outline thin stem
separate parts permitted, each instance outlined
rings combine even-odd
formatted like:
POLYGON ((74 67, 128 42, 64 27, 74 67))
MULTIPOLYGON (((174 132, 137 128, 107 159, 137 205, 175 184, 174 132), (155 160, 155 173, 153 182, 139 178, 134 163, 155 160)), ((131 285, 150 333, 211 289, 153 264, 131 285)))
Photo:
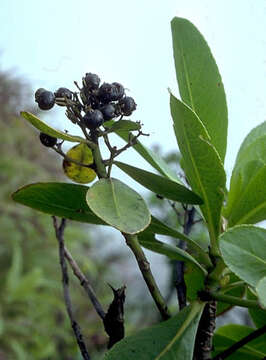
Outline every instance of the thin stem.
POLYGON ((67 260, 72 269, 74 274, 79 280, 82 287, 83 287, 96 311, 102 320, 103 320, 106 314, 103 309, 98 299, 97 298, 95 293, 92 287, 87 278, 83 273, 79 267, 69 251, 65 246, 64 248, 64 253, 67 260))
POLYGON ((67 156, 60 148, 61 147, 53 147, 54 150, 63 157, 67 161, 72 162, 78 165, 83 167, 90 168, 91 166, 92 165, 84 164, 78 161, 67 156))
POLYGON ((266 325, 264 325, 264 326, 256 330, 231 346, 224 351, 214 357, 213 360, 223 360, 230 356, 231 355, 239 349, 247 344, 251 341, 266 333, 266 325))
POLYGON ((73 313, 71 300, 69 290, 69 280, 66 261, 65 260, 64 237, 64 232, 66 224, 66 219, 62 219, 60 226, 58 226, 57 222, 57 218, 54 216, 52 216, 56 235, 59 245, 59 255, 62 274, 63 289, 66 308, 76 340, 83 358, 85 360, 91 360, 87 350, 79 325, 75 319, 73 313))
POLYGON ((137 235, 123 234, 124 238, 125 237, 127 245, 128 245, 134 254, 138 264, 140 270, 150 292, 150 293, 154 300, 158 309, 161 314, 162 318, 166 320, 171 317, 164 299, 162 296, 150 269, 150 265, 138 241, 137 235))
POLYGON ((242 307, 253 308, 260 308, 260 306, 258 302, 254 300, 241 299, 233 296, 224 294, 220 292, 208 291, 204 292, 200 292, 200 297, 204 302, 204 299, 212 299, 224 302, 233 305, 242 307))

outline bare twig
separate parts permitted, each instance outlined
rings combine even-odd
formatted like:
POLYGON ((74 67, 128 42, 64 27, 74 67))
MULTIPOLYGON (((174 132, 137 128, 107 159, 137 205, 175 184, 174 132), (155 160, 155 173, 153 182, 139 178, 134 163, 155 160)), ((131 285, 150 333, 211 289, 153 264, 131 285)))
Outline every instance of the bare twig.
POLYGON ((106 314, 105 313, 98 299, 97 298, 95 293, 87 278, 83 273, 79 267, 69 251, 65 246, 64 248, 65 256, 69 263, 72 269, 74 274, 80 281, 81 286, 83 287, 91 301, 96 311, 102 320, 104 319, 106 314))
POLYGON ((213 360, 223 360, 230 356, 231 355, 239 349, 247 344, 251 341, 266 333, 266 325, 264 325, 264 326, 256 330, 250 334, 243 338, 239 341, 235 343, 224 351, 214 357, 213 360))
POLYGON ((76 338, 77 343, 84 360, 91 360, 87 350, 79 325, 75 319, 73 313, 71 300, 69 290, 69 281, 67 269, 67 265, 65 260, 64 237, 64 232, 66 224, 66 219, 62 219, 61 224, 58 226, 57 219, 54 215, 53 218, 53 222, 57 239, 59 244, 59 255, 62 274, 62 278, 64 294, 64 298, 67 312, 71 323, 72 328, 76 338))

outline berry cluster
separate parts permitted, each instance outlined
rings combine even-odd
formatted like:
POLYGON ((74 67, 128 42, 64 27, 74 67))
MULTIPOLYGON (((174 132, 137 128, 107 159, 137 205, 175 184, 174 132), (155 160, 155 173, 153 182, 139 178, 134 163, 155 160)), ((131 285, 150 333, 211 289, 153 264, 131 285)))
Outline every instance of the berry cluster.
MULTIPOLYGON (((93 131, 102 125, 106 121, 120 117, 120 119, 124 116, 130 116, 136 108, 136 103, 132 97, 126 96, 124 87, 119 83, 104 83, 100 85, 100 79, 97 74, 87 73, 82 79, 82 83, 83 87, 81 88, 75 83, 79 91, 77 92, 73 92, 66 88, 62 87, 55 92, 54 93, 43 88, 38 89, 35 94, 35 100, 38 104, 39 108, 43 110, 50 110, 55 104, 67 107, 66 115, 71 121, 87 128, 93 131)), ((54 144, 49 135, 39 137, 45 146, 53 146, 54 144)))

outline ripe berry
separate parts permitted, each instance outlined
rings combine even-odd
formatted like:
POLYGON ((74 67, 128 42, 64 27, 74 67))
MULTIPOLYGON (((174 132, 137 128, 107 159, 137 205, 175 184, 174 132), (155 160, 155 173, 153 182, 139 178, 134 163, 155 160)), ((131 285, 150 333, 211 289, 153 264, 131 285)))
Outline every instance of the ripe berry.
POLYGON ((39 136, 41 142, 44 146, 49 147, 53 147, 57 142, 57 138, 51 136, 41 132, 39 136))
POLYGON ((42 93, 46 91, 47 91, 47 90, 43 88, 39 88, 35 93, 35 101, 38 102, 38 99, 41 94, 42 93))
POLYGON ((119 83, 115 82, 111 84, 116 88, 116 92, 115 97, 113 100, 119 100, 123 97, 124 93, 124 87, 119 83))
POLYGON ((48 110, 52 108, 54 106, 55 102, 55 97, 53 93, 49 91, 45 90, 38 93, 38 92, 40 89, 35 93, 35 100, 38 104, 40 109, 44 110, 48 110), (37 93, 37 97, 36 95, 37 93))
MULTIPOLYGON (((60 87, 54 94, 56 99, 57 98, 65 98, 65 97, 71 100, 72 98, 72 93, 69 89, 62 87, 60 87)), ((58 104, 58 105, 63 106, 65 105, 58 104)))
POLYGON ((101 111, 96 109, 97 110, 91 110, 87 112, 83 118, 85 125, 90 129, 94 129, 100 126, 101 126, 104 121, 104 119, 103 115, 101 111))
POLYGON ((115 117, 116 116, 115 113, 115 107, 111 104, 107 104, 100 108, 100 109, 103 115, 104 121, 107 121, 115 117))
POLYGON ((98 75, 91 73, 86 73, 84 80, 84 85, 90 90, 94 90, 98 89, 100 83, 100 79, 98 75))
POLYGON ((123 97, 119 102, 120 108, 123 115, 128 116, 132 114, 132 113, 136 108, 136 104, 133 98, 131 97, 123 97))
POLYGON ((98 96, 101 102, 103 103, 107 103, 111 101, 116 100, 116 97, 117 91, 115 86, 108 83, 103 83, 99 89, 98 96))

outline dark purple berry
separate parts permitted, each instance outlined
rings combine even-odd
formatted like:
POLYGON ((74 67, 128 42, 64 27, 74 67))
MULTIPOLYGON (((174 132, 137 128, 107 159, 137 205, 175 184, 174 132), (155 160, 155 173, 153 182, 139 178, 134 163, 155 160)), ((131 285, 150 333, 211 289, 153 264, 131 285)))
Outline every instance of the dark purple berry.
POLYGON ((100 105, 100 101, 96 95, 92 94, 88 96, 88 102, 89 106, 93 109, 98 109, 100 105))
POLYGON ((49 147, 53 147, 57 142, 57 138, 51 136, 41 132, 39 136, 41 142, 44 146, 49 147))
POLYGON ((115 108, 114 105, 110 104, 107 104, 100 108, 100 109, 103 115, 104 121, 107 121, 115 117, 116 116, 115 112, 115 108))
POLYGON ((124 95, 124 87, 119 83, 115 82, 111 84, 116 88, 116 92, 115 97, 113 100, 115 101, 116 100, 120 100, 124 95))
MULTIPOLYGON (((62 87, 60 87, 54 94, 56 99, 59 98, 67 98, 71 100, 73 95, 71 91, 69 89, 62 87)), ((57 105, 64 106, 63 104, 59 104, 57 105)))
POLYGON ((35 101, 38 102, 38 99, 41 94, 42 93, 47 91, 47 90, 43 88, 39 88, 35 93, 35 101))
POLYGON ((98 89, 100 83, 100 79, 98 75, 91 73, 86 73, 84 80, 84 85, 90 90, 94 90, 98 89))
POLYGON ((98 96, 101 102, 103 103, 107 103, 116 99, 116 95, 117 91, 115 86, 108 83, 103 83, 99 89, 98 96))
POLYGON ((131 115, 134 110, 136 109, 136 104, 133 98, 131 97, 123 97, 119 102, 120 108, 123 115, 127 116, 131 115))
POLYGON ((83 118, 83 120, 86 126, 90 129, 94 129, 100 126, 101 126, 104 121, 104 119, 103 115, 101 111, 96 109, 97 110, 91 110, 87 112, 83 118))
POLYGON ((55 102, 55 97, 53 93, 45 90, 45 91, 40 92, 36 98, 36 93, 35 96, 35 100, 38 104, 40 109, 44 110, 48 110, 52 108, 54 106, 55 102))

